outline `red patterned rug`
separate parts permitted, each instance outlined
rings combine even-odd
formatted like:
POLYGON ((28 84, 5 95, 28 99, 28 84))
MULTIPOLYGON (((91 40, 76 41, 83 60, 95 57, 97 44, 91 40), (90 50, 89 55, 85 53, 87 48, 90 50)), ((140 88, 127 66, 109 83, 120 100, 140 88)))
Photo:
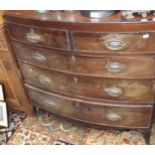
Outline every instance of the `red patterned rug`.
MULTIPOLYGON (((137 131, 132 130, 128 131, 121 131, 99 130, 85 127, 81 126, 74 125, 70 123, 61 120, 54 116, 50 114, 44 114, 41 114, 37 117, 28 117, 24 120, 11 137, 7 144, 12 145, 64 145, 68 144, 81 145, 108 145, 112 144, 117 145, 125 144, 138 145, 145 144, 145 141, 142 134, 137 131)), ((151 144, 155 144, 155 124, 154 126, 151 138, 151 144)))

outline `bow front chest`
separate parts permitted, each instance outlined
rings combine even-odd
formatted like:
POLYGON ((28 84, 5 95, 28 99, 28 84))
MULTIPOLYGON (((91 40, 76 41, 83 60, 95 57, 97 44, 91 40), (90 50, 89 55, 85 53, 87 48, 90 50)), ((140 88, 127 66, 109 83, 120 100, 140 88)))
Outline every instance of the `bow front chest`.
POLYGON ((125 20, 121 18, 121 13, 119 12, 113 16, 97 19, 81 16, 78 11, 70 14, 60 11, 48 11, 44 13, 39 13, 35 11, 7 11, 4 16, 5 24, 7 28, 9 35, 19 66, 24 83, 31 102, 34 107, 38 107, 74 122, 80 122, 86 125, 103 129, 107 128, 114 129, 136 129, 143 132, 148 143, 153 118, 155 86, 155 35, 155 23, 151 20, 147 19, 145 21, 140 19, 140 17, 136 17, 132 20, 125 20))

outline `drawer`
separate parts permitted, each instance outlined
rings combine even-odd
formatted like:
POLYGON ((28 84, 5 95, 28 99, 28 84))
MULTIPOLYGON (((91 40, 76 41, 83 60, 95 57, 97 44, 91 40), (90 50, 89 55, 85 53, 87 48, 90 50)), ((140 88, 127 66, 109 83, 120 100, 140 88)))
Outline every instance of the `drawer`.
POLYGON ((35 45, 38 46, 52 48, 64 49, 69 50, 68 40, 67 31, 63 30, 51 29, 35 27, 31 26, 31 27, 24 25, 20 25, 9 23, 7 23, 7 27, 11 38, 16 40, 22 42, 35 45))
POLYGON ((77 32, 73 32, 72 34, 74 50, 77 51, 81 52, 98 53, 116 53, 120 54, 135 53, 143 53, 154 52, 155 46, 154 41, 155 37, 155 33, 131 33, 97 33, 77 32))
POLYGON ((60 70, 68 71, 70 70, 70 66, 69 62, 70 60, 70 56, 68 54, 60 52, 57 50, 52 50, 37 48, 24 45, 16 42, 12 42, 13 44, 14 51, 16 55, 17 59, 19 59, 19 61, 37 66, 46 68, 50 68, 60 70))
POLYGON ((47 68, 51 68, 57 70, 65 72, 69 72, 75 74, 82 74, 99 77, 102 76, 102 77, 106 77, 133 78, 133 77, 140 78, 150 78, 155 77, 155 70, 153 66, 155 66, 155 57, 153 56, 106 56, 102 57, 80 56, 74 56, 54 50, 43 49, 25 46, 19 43, 15 42, 13 42, 13 44, 14 50, 18 59, 23 62, 26 63, 41 67, 47 68))
POLYGON ((98 77, 117 78, 126 78, 131 79, 136 78, 143 79, 154 78, 155 76, 155 68, 154 70, 155 62, 155 57, 153 56, 110 56, 98 57, 78 56, 74 56, 76 57, 72 57, 70 61, 69 61, 71 66, 70 68, 72 73, 77 73, 82 75, 86 75, 98 77))
POLYGON ((126 127, 140 127, 138 128, 145 127, 149 127, 151 115, 152 113, 152 107, 148 105, 149 106, 132 106, 108 105, 109 106, 103 104, 103 106, 99 105, 95 105, 79 102, 72 101, 67 99, 60 96, 54 96, 28 88, 28 92, 31 102, 35 105, 39 107, 49 111, 56 114, 83 121, 97 124, 109 126, 126 127))
POLYGON ((53 71, 50 71, 38 68, 24 64, 20 64, 20 65, 25 81, 33 85, 49 91, 57 92, 76 97, 81 97, 90 99, 101 100, 106 100, 121 101, 132 101, 149 102, 153 103, 154 97, 153 88, 153 82, 150 80, 123 80, 111 79, 99 78, 84 76, 76 76, 68 74, 61 73, 53 71))

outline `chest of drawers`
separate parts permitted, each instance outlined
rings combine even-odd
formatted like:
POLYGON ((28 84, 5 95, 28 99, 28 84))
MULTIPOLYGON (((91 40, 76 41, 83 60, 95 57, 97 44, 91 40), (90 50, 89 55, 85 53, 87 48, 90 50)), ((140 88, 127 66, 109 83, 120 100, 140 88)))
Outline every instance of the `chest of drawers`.
POLYGON ((154 87, 155 71, 154 67, 155 63, 155 23, 151 21, 142 22, 138 20, 128 21, 123 21, 119 13, 111 17, 104 19, 93 20, 87 17, 83 17, 77 12, 73 14, 66 14, 60 11, 51 11, 41 14, 34 11, 7 11, 4 16, 5 22, 18 64, 20 68, 24 83, 31 102, 34 107, 38 107, 46 110, 54 114, 75 122, 80 122, 86 125, 103 129, 108 128, 112 129, 116 128, 123 129, 137 129, 144 133, 145 137, 148 143, 151 129, 154 111, 154 95, 155 91, 154 87))

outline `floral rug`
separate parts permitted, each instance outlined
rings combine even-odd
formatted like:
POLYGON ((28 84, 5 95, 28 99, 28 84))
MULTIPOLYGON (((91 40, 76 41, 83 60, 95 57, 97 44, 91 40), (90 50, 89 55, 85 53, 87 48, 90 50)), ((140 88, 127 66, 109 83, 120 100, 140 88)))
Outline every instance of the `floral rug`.
MULTIPOLYGON (((12 135, 7 144, 10 145, 65 145, 69 144, 80 145, 111 145, 109 144, 120 145, 126 144, 135 145, 140 145, 145 144, 145 140, 140 132, 132 130, 128 131, 108 130, 99 130, 80 126, 63 121, 52 115, 53 114, 45 113, 44 111, 40 111, 38 115, 35 117, 28 117, 22 122, 13 135, 12 135)), ((151 140, 151 144, 155 144, 155 124, 152 133, 151 140)))
POLYGON ((9 111, 8 114, 8 126, 7 128, 3 127, 0 127, 0 145, 5 145, 11 136, 15 131, 16 129, 22 122, 26 117, 26 114, 22 112, 9 111))

